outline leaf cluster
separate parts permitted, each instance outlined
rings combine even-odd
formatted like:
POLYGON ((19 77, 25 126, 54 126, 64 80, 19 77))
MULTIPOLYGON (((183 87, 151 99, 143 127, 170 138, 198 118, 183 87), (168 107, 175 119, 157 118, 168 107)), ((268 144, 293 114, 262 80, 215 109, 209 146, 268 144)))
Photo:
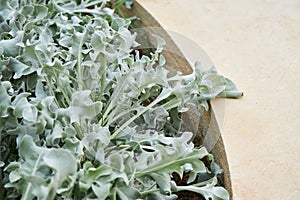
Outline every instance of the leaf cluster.
POLYGON ((219 74, 213 68, 209 71, 202 71, 200 65, 196 65, 192 74, 186 76, 178 73, 172 77, 164 67, 165 61, 161 55, 163 40, 157 38, 159 44, 156 51, 149 56, 140 55, 132 50, 136 46, 135 37, 128 29, 130 21, 114 14, 114 10, 106 6, 107 0, 48 0, 28 0, 24 1, 12 0, 1 0, 0 5, 0 159, 1 178, 0 199, 6 199, 125 199, 176 199, 176 191, 188 190, 202 194, 207 199, 229 199, 228 194, 224 188, 217 186, 217 176, 221 171, 214 162, 212 155, 208 153, 204 147, 196 148, 189 141, 193 133, 180 131, 181 113, 187 110, 186 105, 208 106, 207 101, 220 96, 238 97, 242 94, 237 91, 233 83, 219 74), (182 176, 184 172, 189 174, 189 183, 199 179, 197 184, 186 186, 177 186, 171 177, 174 172, 182 176), (210 166, 204 165, 203 158, 210 160, 210 166))

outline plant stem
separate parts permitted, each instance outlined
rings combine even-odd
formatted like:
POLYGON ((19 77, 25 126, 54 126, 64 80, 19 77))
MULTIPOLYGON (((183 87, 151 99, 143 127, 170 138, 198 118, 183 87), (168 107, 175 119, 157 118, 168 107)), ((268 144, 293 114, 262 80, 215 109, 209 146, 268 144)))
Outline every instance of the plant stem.
MULTIPOLYGON (((61 91, 68 105, 72 104, 71 103, 71 101, 65 90, 66 89, 68 88, 64 87, 61 87, 61 91)), ((58 85, 60 83, 60 79, 58 75, 54 72, 53 68, 51 68, 54 74, 55 74, 55 78, 56 78, 58 85)), ((62 102, 65 107, 68 107, 63 103, 65 102, 62 102)))
POLYGON ((166 92, 168 93, 161 95, 163 96, 160 96, 151 103, 146 107, 140 110, 136 115, 131 118, 126 122, 119 128, 116 131, 111 137, 111 139, 113 139, 124 129, 131 123, 135 120, 141 115, 147 111, 155 105, 164 99, 166 99, 171 93, 171 91, 166 92))
POLYGON ((94 6, 100 3, 103 3, 103 0, 99 0, 97 1, 93 1, 83 6, 87 8, 93 6, 94 6))
POLYGON ((79 82, 78 79, 77 79, 74 77, 68 74, 67 73, 56 68, 52 68, 52 70, 54 70, 66 76, 75 82, 77 82, 77 83, 82 85, 83 87, 84 85, 84 83, 83 82, 79 82))
POLYGON ((74 10, 74 13, 81 13, 92 14, 103 15, 103 13, 93 10, 85 9, 77 9, 79 10, 74 10))
MULTIPOLYGON (((171 100, 170 100, 161 106, 163 107, 167 110, 169 110, 173 108, 177 107, 183 104, 181 99, 174 97, 176 98, 174 98, 171 100)), ((191 99, 190 95, 185 95, 183 98, 183 100, 184 102, 188 102, 190 99, 191 101, 191 99)))
POLYGON ((128 77, 131 73, 129 71, 128 74, 126 76, 122 77, 121 76, 120 84, 117 85, 120 87, 115 88, 113 93, 111 97, 110 96, 108 103, 107 101, 107 105, 104 109, 105 111, 102 117, 101 121, 101 125, 105 125, 103 124, 106 123, 106 119, 109 114, 117 102, 118 101, 118 97, 123 94, 123 90, 126 85, 126 81, 128 77))
POLYGON ((124 4, 126 0, 123 0, 121 1, 116 5, 114 9, 119 11, 119 8, 124 4))
POLYGON ((82 130, 78 123, 74 123, 73 125, 76 131, 78 138, 78 139, 82 140, 83 136, 82 130))
POLYGON ((145 197, 147 195, 151 193, 157 192, 160 190, 158 189, 151 189, 153 190, 148 190, 146 191, 141 193, 141 197, 145 197))
POLYGON ((186 157, 169 162, 168 162, 164 164, 160 164, 160 162, 158 166, 150 167, 147 169, 141 172, 136 172, 136 177, 140 177, 162 169, 166 168, 171 165, 178 163, 185 163, 192 159, 199 159, 199 155, 197 154, 195 154, 195 155, 187 157, 186 157))
MULTIPOLYGON (((42 158, 42 156, 44 149, 43 149, 41 153, 40 151, 40 153, 37 160, 36 161, 36 162, 33 169, 32 173, 31 174, 33 178, 35 174, 38 169, 38 165, 40 162, 42 158)), ((22 199, 20 200, 24 200, 31 199, 30 197, 29 199, 30 192, 32 185, 31 181, 30 184, 29 182, 26 188, 25 194, 23 196, 22 194, 22 199)))
MULTIPOLYGON (((86 29, 82 34, 80 40, 78 48, 77 61, 77 67, 78 81, 82 83, 84 83, 83 80, 83 70, 81 64, 82 56, 81 52, 81 48, 83 45, 84 38, 86 33, 86 29)), ((85 87, 79 84, 79 86, 78 84, 79 90, 83 90, 84 88, 82 87, 85 87)))
MULTIPOLYGON (((45 75, 45 79, 49 88, 49 91, 52 97, 53 95, 54 99, 54 100, 58 107, 60 107, 60 106, 56 98, 55 94, 53 90, 52 85, 50 81, 47 76, 48 75, 45 75)), ((43 64, 39 55, 35 50, 34 52, 35 54, 38 59, 38 61, 41 67, 44 68, 44 64, 43 64)))

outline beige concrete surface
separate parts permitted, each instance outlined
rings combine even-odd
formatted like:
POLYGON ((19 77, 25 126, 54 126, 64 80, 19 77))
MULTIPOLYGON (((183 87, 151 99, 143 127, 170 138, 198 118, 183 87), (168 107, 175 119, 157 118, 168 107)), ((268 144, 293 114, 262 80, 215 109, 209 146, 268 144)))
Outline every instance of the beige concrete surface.
POLYGON ((300 198, 300 114, 300 0, 189 0, 185 1, 179 0, 138 0, 161 23, 164 28, 180 33, 190 38, 202 47, 217 66, 218 71, 233 80, 246 95, 240 100, 218 100, 214 104, 221 123, 223 138, 225 142, 231 173, 235 200, 296 200, 300 198), (225 112, 225 119, 221 118, 225 112))

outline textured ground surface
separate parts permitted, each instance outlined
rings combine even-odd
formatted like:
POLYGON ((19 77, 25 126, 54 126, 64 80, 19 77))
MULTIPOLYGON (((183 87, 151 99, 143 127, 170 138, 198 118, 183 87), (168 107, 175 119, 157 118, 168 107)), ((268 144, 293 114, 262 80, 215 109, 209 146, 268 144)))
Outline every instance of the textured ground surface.
MULTIPOLYGON (((177 32, 189 38, 202 47, 216 65, 219 72, 231 78, 246 95, 240 100, 219 100, 213 103, 218 115, 227 151, 232 178, 235 200, 249 200, 253 199, 266 200, 270 199, 277 200, 299 200, 300 191, 300 99, 300 0, 288 0, 284 1, 276 0, 191 0, 187 1, 177 0, 138 0, 166 29, 177 32)), ((194 51, 193 45, 184 46, 185 41, 182 45, 187 54, 194 51)))

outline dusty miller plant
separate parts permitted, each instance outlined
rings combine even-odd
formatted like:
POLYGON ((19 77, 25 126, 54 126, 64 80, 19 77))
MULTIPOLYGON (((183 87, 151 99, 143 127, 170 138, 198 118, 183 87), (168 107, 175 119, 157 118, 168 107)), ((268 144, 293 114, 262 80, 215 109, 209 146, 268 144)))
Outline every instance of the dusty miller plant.
POLYGON ((161 55, 163 40, 157 38, 159 44, 155 52, 148 56, 140 55, 132 50, 136 46, 135 37, 128 29, 130 21, 115 15, 113 9, 106 7, 106 0, 23 0, 0 0, 0 116, 0 174, 1 178, 0 199, 129 199, 177 199, 176 192, 186 190, 200 193, 207 199, 229 199, 228 193, 223 187, 217 186, 217 176, 221 171, 204 147, 195 148, 193 143, 189 143, 192 133, 180 131, 180 113, 186 111, 185 105, 207 106, 207 101, 219 96, 239 97, 241 93, 237 91, 233 83, 217 73, 214 69, 203 71, 196 65, 192 74, 188 75, 177 74, 170 77, 164 66, 165 61, 161 55), (182 176, 184 172, 189 174, 188 183, 198 182, 187 186, 177 186, 172 177, 173 172, 182 176), (205 165, 203 159, 209 160, 210 165, 205 165))

